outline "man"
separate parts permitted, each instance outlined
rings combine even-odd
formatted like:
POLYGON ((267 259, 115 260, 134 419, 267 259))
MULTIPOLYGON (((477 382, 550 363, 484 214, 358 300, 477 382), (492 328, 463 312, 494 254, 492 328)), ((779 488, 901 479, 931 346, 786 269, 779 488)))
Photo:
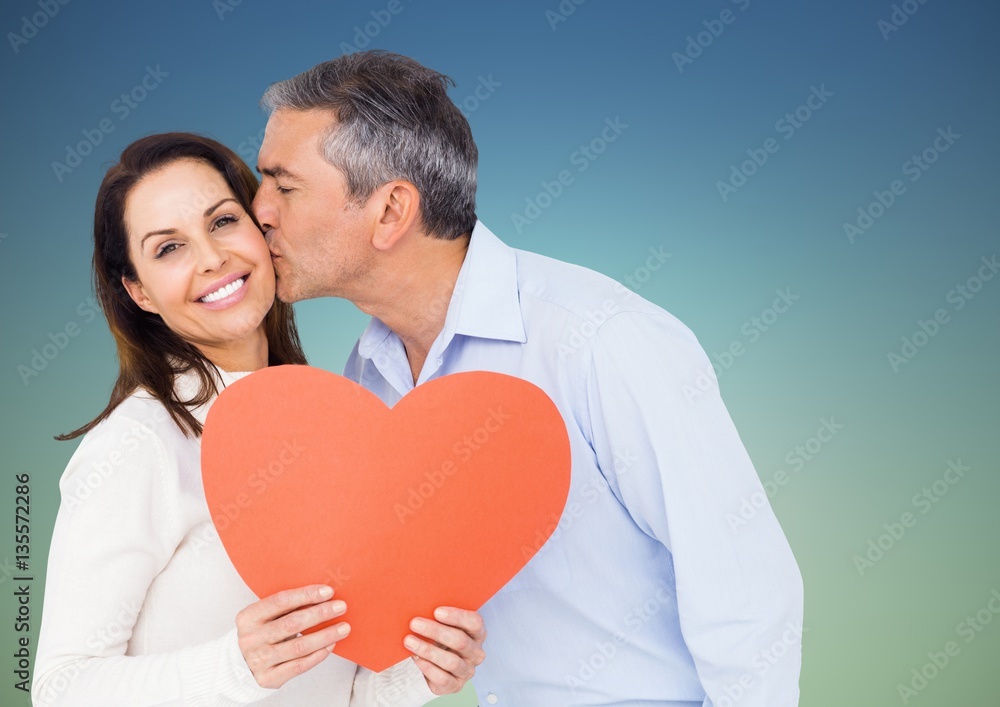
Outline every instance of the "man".
POLYGON ((475 681, 480 704, 552 707, 568 705, 727 705, 778 707, 797 704, 802 608, 802 580, 782 531, 768 506, 734 532, 726 517, 763 489, 716 389, 689 400, 683 392, 712 366, 691 332, 671 315, 598 273, 505 246, 474 216, 477 152, 467 122, 446 94, 449 79, 404 57, 377 51, 342 56, 269 88, 261 102, 271 113, 258 160, 263 183, 253 206, 268 239, 278 277, 278 297, 287 302, 329 295, 348 299, 373 318, 351 354, 344 373, 392 405, 418 384, 461 370, 491 370, 525 378, 544 389, 563 413, 571 441, 573 465, 570 497, 557 530, 524 569, 480 610, 490 634, 475 681))

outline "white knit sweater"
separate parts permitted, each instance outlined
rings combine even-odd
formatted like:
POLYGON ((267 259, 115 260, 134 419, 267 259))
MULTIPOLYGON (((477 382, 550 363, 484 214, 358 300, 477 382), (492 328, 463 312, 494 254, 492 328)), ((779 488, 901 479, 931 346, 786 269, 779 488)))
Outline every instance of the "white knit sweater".
MULTIPOLYGON (((144 392, 132 395, 83 438, 59 482, 61 497, 48 563, 42 619, 32 692, 34 705, 125 707, 160 705, 195 706, 266 705, 351 707, 425 704, 435 697, 411 658, 377 675, 335 655, 276 690, 258 686, 238 647, 234 616, 257 599, 232 566, 209 515, 200 474, 200 438, 185 437, 161 404, 144 392)), ((189 399, 197 388, 197 377, 190 373, 177 377, 176 386, 182 400, 189 399)), ((221 373, 223 386, 246 374, 221 373)), ((210 403, 191 412, 203 422, 210 403)))

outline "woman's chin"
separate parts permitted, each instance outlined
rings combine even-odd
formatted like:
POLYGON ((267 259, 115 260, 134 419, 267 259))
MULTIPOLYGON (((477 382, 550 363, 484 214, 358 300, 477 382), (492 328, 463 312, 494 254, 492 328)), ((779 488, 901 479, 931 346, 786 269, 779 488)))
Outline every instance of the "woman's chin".
MULTIPOLYGON (((212 342, 212 346, 217 349, 242 348, 248 341, 257 337, 265 337, 264 318, 271 307, 247 307, 241 306, 210 313, 212 316, 202 319, 199 338, 201 344, 212 342)), ((195 337, 186 337, 192 344, 195 337)))

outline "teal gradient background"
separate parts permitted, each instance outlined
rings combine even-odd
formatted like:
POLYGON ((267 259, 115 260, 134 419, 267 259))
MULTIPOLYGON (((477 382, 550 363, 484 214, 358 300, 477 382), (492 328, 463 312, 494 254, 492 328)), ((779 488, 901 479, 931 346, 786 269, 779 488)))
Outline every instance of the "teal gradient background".
MULTIPOLYGON (((480 151, 478 216, 507 243, 593 268, 627 283, 687 323, 716 362, 722 393, 762 480, 787 479, 770 498, 805 576, 806 599, 801 705, 862 707, 904 704, 897 689, 951 640, 961 651, 908 705, 998 704, 1000 620, 986 608, 993 590, 1000 592, 997 347, 1000 342, 1000 277, 987 282, 958 311, 948 295, 998 252, 998 10, 983 0, 903 2, 916 12, 884 38, 892 2, 812 3, 714 0, 664 3, 596 0, 488 3, 400 0, 401 9, 367 44, 412 56, 457 80, 451 95, 466 108, 480 151), (852 243, 843 229, 898 178, 907 190, 852 243), (910 360, 893 368, 888 357, 941 308, 950 318, 910 360), (717 185, 771 137, 779 148, 724 200, 717 185), (872 566, 858 569, 858 557, 907 511, 917 520, 872 566), (932 145, 940 129, 960 136, 913 182, 903 164, 932 145), (789 138, 775 124, 809 99, 813 86, 832 94, 789 138), (513 220, 564 169, 574 180, 526 225, 513 220), (734 18, 680 71, 675 57, 725 10, 734 18), (914 499, 943 475, 950 459, 972 468, 933 504, 914 499), (600 136, 608 118, 628 126, 582 172, 579 149, 600 136), (800 298, 764 331, 752 322, 771 306, 780 288, 800 298), (983 609, 991 622, 967 642, 956 626, 983 609), (809 440, 830 417, 843 427, 819 449, 809 440), (651 249, 671 254, 657 271, 644 271, 651 249), (483 101, 469 99, 484 77, 496 87, 483 101), (739 356, 723 356, 735 341, 739 356)), ((14 687, 13 531, 15 473, 31 475, 31 643, 40 623, 46 554, 58 503, 57 480, 77 443, 56 443, 51 437, 86 422, 104 406, 116 371, 114 349, 102 317, 88 305, 93 201, 103 172, 132 139, 158 131, 191 130, 217 137, 252 162, 265 117, 256 106, 265 86, 339 54, 389 2, 243 2, 234 6, 204 0, 174 3, 70 2, 25 42, 0 47, 5 102, 0 251, 3 332, 0 355, 3 414, 0 525, 0 704, 30 704, 14 687), (52 166, 106 117, 115 129, 60 181, 52 166), (149 65, 169 74, 124 118, 111 103, 141 81, 149 65), (80 331, 43 369, 27 376, 34 353, 72 322, 80 331)), ((347 302, 324 300, 295 305, 312 365, 339 372, 367 319, 347 302)), ((15 0, 0 10, 0 28, 19 35, 38 2, 15 0)), ((440 705, 474 705, 468 689, 440 705)))

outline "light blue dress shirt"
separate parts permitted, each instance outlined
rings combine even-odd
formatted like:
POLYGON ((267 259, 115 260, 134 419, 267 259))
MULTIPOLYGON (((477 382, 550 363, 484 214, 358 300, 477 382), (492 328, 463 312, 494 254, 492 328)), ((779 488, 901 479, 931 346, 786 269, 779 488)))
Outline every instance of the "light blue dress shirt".
MULTIPOLYGON (((571 440, 572 476, 569 500, 555 531, 533 559, 480 610, 487 626, 486 659, 473 679, 481 706, 558 707, 591 705, 717 707, 784 707, 797 704, 801 653, 803 593, 799 570, 717 388, 703 385, 711 364, 693 334, 673 316, 602 274, 507 246, 478 222, 448 306, 444 327, 431 347, 417 384, 451 373, 483 369, 517 376, 540 386, 559 407, 571 440)), ((350 356, 344 372, 392 406, 414 386, 403 343, 384 323, 374 317, 350 356)))

